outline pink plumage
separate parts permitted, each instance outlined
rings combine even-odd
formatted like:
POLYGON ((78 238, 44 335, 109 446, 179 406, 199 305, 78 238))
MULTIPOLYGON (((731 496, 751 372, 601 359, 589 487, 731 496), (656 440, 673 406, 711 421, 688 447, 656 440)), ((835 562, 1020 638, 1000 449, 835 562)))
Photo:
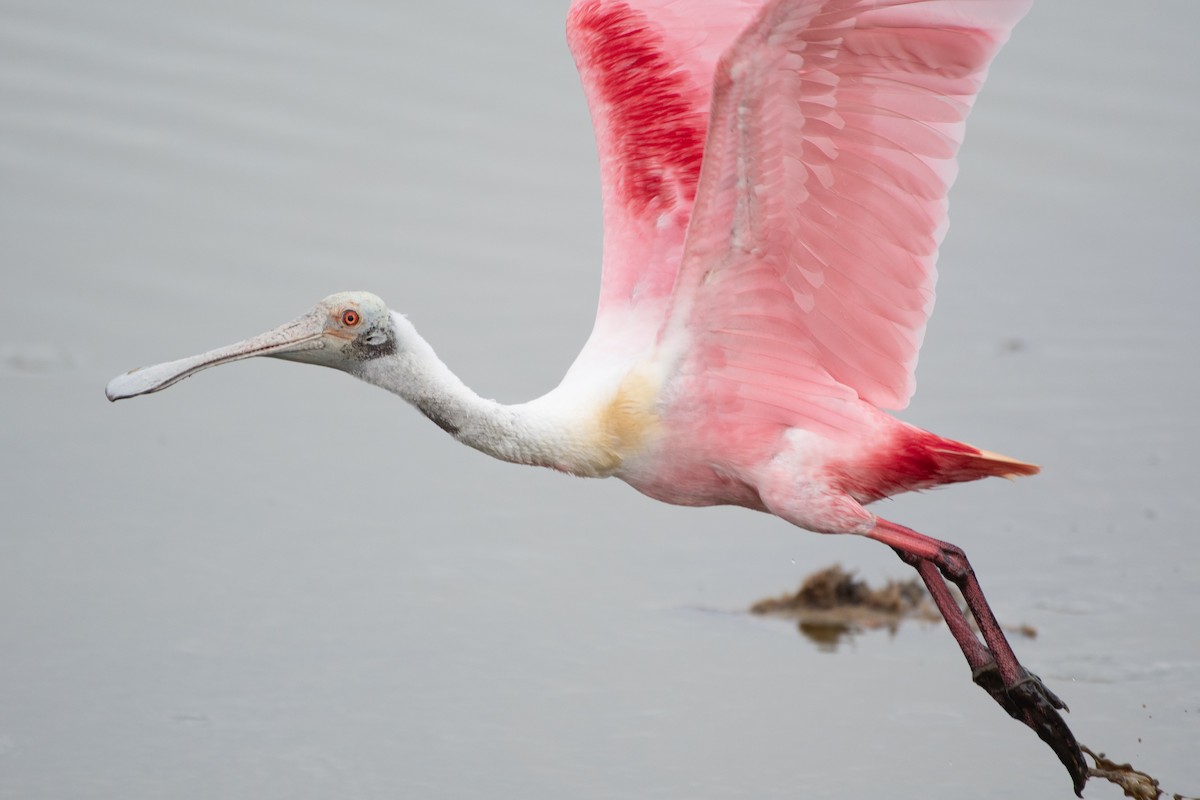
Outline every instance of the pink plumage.
POLYGON ((1029 0, 575 0, 567 30, 593 116, 602 174, 605 237, 600 299, 592 335, 559 386, 541 398, 511 407, 482 399, 452 374, 408 320, 365 292, 336 293, 293 322, 232 346, 127 373, 108 384, 110 400, 159 391, 207 367, 260 355, 336 367, 400 395, 458 440, 500 459, 595 477, 616 476, 651 497, 683 505, 733 504, 768 512, 810 531, 864 535, 890 546, 922 576, 981 687, 1053 748, 1080 791, 1088 775, 1081 751, 1059 712, 1066 706, 1020 664, 992 614, 963 550, 873 515, 865 506, 892 494, 985 477, 1034 474, 1038 468, 904 424, 883 411, 905 407, 914 390, 914 367, 933 299, 937 250, 946 229, 946 203, 966 119, 994 55, 1029 5, 1029 0), (980 633, 977 637, 946 582, 957 584, 980 633))
MULTIPOLYGON (((915 388, 914 369, 934 297, 936 253, 947 228, 947 202, 965 122, 994 55, 1030 5, 1028 0, 778 0, 763 2, 577 0, 569 16, 568 35, 592 110, 601 164, 605 229, 603 281, 595 329, 560 389, 631 369, 650 373, 653 432, 612 473, 654 498, 683 505, 735 504, 766 511, 810 530, 862 534, 888 544, 920 572, 980 682, 1009 713, 1029 725, 1056 751, 1080 792, 1087 775, 1080 750, 1058 712, 1066 707, 1020 665, 995 620, 961 550, 875 516, 864 505, 892 494, 985 477, 1035 474, 1037 467, 920 430, 883 412, 906 406, 915 388), (958 583, 985 639, 979 642, 943 581, 958 583)), ((616 402, 637 411, 622 382, 616 402)))
MULTIPOLYGON (((869 517, 856 504, 906 490, 999 474, 1029 474, 1037 469, 908 427, 876 409, 904 407, 912 393, 917 354, 932 302, 937 248, 946 227, 946 203, 964 123, 992 57, 1029 4, 1010 0, 950 2, 623 2, 580 0, 571 9, 567 30, 593 114, 602 170, 605 230, 603 279, 595 332, 572 372, 586 372, 653 351, 667 363, 662 398, 665 442, 617 474, 648 494, 674 503, 734 503, 768 509, 808 528, 818 516, 826 529, 858 530, 869 517), (820 484, 839 510, 780 507, 765 502, 759 484, 789 479, 820 484), (815 435, 803 472, 778 479, 767 473, 795 430, 815 435)), ((777 504, 790 504, 782 489, 773 493, 777 504)))

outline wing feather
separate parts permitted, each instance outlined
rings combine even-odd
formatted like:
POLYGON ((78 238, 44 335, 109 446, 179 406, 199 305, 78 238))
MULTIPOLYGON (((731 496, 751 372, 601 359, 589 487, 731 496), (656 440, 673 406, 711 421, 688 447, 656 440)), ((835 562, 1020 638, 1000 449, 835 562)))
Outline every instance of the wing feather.
POLYGON ((753 402, 760 411, 774 408, 782 424, 839 429, 837 403, 856 396, 881 408, 903 408, 914 390, 913 371, 933 298, 937 249, 946 229, 946 195, 956 173, 955 159, 967 116, 993 56, 1030 4, 1023 0, 771 0, 718 63, 703 169, 663 342, 688 342, 679 373, 692 391, 703 391, 718 408, 753 402))
POLYGON ((716 63, 766 0, 575 0, 568 15, 567 39, 577 65, 593 121, 601 170, 604 226, 603 267, 596 327, 576 366, 592 367, 597 358, 612 361, 650 349, 657 340, 678 274, 686 232, 699 182, 716 63))

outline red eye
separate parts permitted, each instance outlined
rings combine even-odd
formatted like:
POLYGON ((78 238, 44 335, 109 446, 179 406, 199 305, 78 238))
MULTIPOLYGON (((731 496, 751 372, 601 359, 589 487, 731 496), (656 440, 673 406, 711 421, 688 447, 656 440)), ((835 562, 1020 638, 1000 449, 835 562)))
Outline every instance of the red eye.
POLYGON ((352 309, 347 309, 342 312, 341 319, 342 324, 347 327, 353 327, 359 324, 361 318, 358 312, 352 309))

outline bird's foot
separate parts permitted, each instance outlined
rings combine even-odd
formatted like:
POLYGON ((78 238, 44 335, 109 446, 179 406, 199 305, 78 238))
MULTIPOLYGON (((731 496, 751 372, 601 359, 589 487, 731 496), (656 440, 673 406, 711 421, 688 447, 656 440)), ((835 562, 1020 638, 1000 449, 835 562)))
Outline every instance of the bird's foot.
POLYGON ((986 691, 1014 718, 1029 726, 1056 754, 1071 775, 1076 794, 1080 796, 1088 778, 1088 767, 1081 750, 1072 732, 1058 712, 1068 710, 1066 704, 1045 686, 1039 677, 1021 667, 1021 678, 1010 685, 1004 685, 997 664, 993 661, 973 670, 973 681, 986 691))

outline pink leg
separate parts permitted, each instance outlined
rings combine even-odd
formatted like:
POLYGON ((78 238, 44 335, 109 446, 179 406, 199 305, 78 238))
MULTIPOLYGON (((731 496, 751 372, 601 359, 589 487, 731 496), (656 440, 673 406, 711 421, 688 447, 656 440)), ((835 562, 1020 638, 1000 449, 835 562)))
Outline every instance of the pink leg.
POLYGON ((1072 777, 1076 793, 1080 795, 1088 777, 1087 766, 1076 740, 1057 710, 1067 710, 1065 704, 1020 664, 987 602, 964 552, 957 546, 937 540, 883 519, 878 519, 875 528, 867 535, 892 547, 903 560, 915 568, 921 576, 972 669, 974 681, 983 688, 1013 717, 1028 725, 1054 750, 1072 777), (947 579, 958 586, 983 638, 980 643, 946 585, 947 579))

